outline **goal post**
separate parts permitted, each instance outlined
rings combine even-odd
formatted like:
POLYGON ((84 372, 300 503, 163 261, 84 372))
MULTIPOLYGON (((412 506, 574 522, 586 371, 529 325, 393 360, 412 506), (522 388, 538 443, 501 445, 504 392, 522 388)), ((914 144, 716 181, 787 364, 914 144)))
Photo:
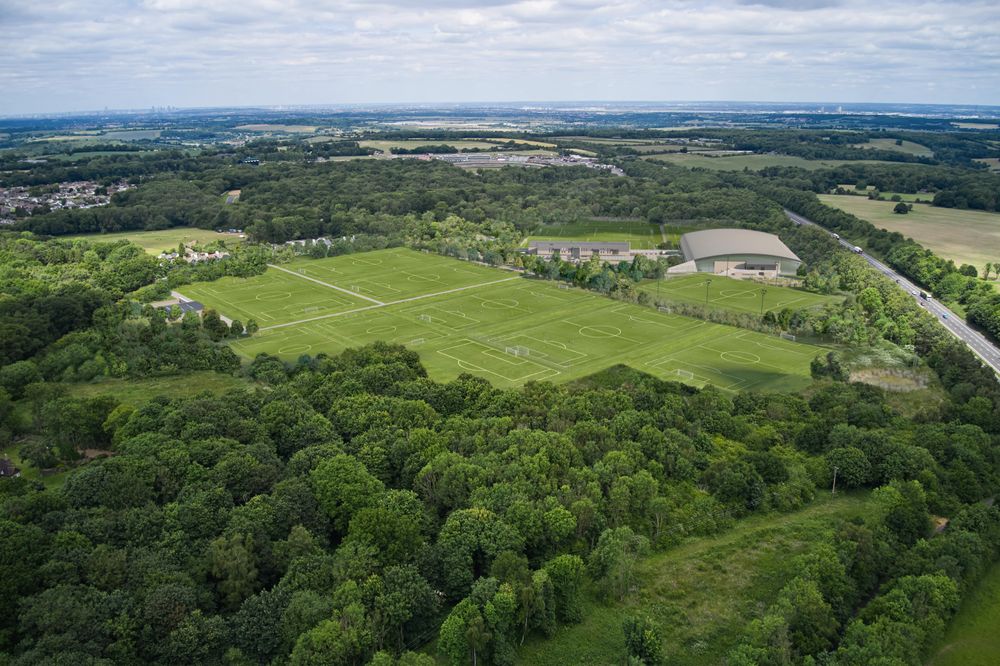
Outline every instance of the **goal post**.
POLYGON ((783 339, 791 341, 796 341, 796 336, 792 334, 788 333, 782 332, 778 335, 783 339))
POLYGON ((673 311, 670 307, 666 306, 658 306, 657 310, 662 313, 666 313, 669 314, 673 311))
POLYGON ((509 346, 505 348, 505 353, 513 356, 522 357, 526 357, 530 355, 529 348, 522 346, 509 346))
POLYGON ((693 380, 694 378, 694 373, 690 371, 685 370, 678 368, 676 371, 676 375, 682 379, 686 379, 693 380))
POLYGON ((432 322, 432 319, 430 315, 425 314, 421 314, 418 316, 418 320, 424 322, 428 322, 428 323, 432 322))
POLYGON ((571 289, 571 285, 564 283, 559 283, 558 288, 562 290, 567 290, 571 289))
POLYGON ((425 338, 414 338, 416 339, 412 339, 409 343, 411 345, 417 345, 422 344, 427 341, 426 340, 425 338))

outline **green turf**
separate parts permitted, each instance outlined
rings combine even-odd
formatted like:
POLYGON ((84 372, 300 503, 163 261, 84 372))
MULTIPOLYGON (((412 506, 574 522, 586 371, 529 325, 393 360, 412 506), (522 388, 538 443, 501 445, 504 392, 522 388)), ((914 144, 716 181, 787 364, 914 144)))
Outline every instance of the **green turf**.
POLYGON ((622 622, 630 613, 649 617, 659 628, 664 641, 665 664, 724 665, 726 654, 738 644, 750 620, 759 617, 762 609, 772 602, 792 574, 792 559, 828 537, 833 527, 840 521, 871 512, 869 494, 841 494, 833 498, 825 492, 813 504, 792 514, 753 516, 720 535, 692 540, 677 548, 652 556, 640 563, 637 573, 639 591, 621 603, 588 602, 582 624, 560 627, 551 639, 533 638, 520 649, 517 663, 535 666, 570 664, 610 666, 624 663, 622 622))
POLYGON ((500 386, 518 386, 530 380, 564 381, 578 378, 621 362, 661 377, 701 385, 709 383, 731 390, 754 388, 796 391, 809 383, 809 362, 824 350, 740 329, 662 313, 652 309, 611 300, 580 289, 562 289, 556 284, 438 256, 399 248, 313 261, 304 260, 282 267, 291 273, 271 268, 264 275, 242 281, 232 278, 184 287, 181 292, 242 321, 254 317, 263 329, 254 337, 233 342, 234 349, 247 358, 265 352, 292 359, 302 354, 335 353, 382 339, 416 349, 432 378, 445 382, 466 371, 483 376, 500 386), (333 288, 359 291, 380 302, 372 303, 333 288), (307 279, 322 274, 323 286, 307 279))
POLYGON ((207 390, 216 393, 221 393, 233 388, 248 386, 248 379, 209 371, 200 371, 182 375, 136 379, 106 379, 99 382, 67 385, 72 396, 91 398, 106 395, 111 396, 120 402, 133 405, 139 405, 157 396, 178 397, 189 397, 207 390))
POLYGON ((659 226, 640 220, 590 220, 574 223, 542 226, 526 241, 545 240, 576 240, 592 242, 630 241, 632 249, 654 249, 664 240, 659 226))
POLYGON ((47 489, 54 490, 60 489, 63 485, 68 474, 69 470, 65 470, 52 474, 46 475, 42 475, 40 470, 24 462, 19 455, 19 449, 25 442, 19 442, 0 449, 0 457, 8 457, 14 465, 19 468, 22 477, 32 481, 40 481, 47 489))
POLYGON ((817 294, 794 288, 768 285, 746 280, 739 280, 723 276, 696 273, 669 277, 662 280, 646 280, 638 288, 663 301, 676 301, 707 306, 713 309, 741 312, 760 313, 770 310, 781 310, 785 308, 799 309, 813 307, 840 300, 840 297, 817 294))
POLYGON ((936 207, 924 204, 915 204, 908 214, 893 214, 894 202, 870 200, 865 197, 841 195, 819 195, 820 200, 826 205, 838 208, 870 222, 877 227, 898 232, 913 239, 942 257, 954 260, 956 264, 969 263, 981 271, 985 262, 1000 261, 1000 214, 980 211, 936 207))
POLYGON ((125 239, 137 244, 150 254, 158 254, 166 249, 175 251, 181 242, 188 243, 194 241, 202 244, 218 240, 224 240, 228 243, 238 243, 240 239, 237 234, 221 233, 209 230, 187 227, 181 227, 162 230, 148 231, 134 231, 114 233, 83 234, 60 237, 69 240, 75 240, 80 239, 95 242, 111 242, 125 239))
POLYGON ((952 621, 940 646, 933 657, 927 661, 927 666, 995 666, 1000 658, 1000 588, 1000 563, 993 566, 986 576, 972 591, 964 601, 959 611, 952 621))

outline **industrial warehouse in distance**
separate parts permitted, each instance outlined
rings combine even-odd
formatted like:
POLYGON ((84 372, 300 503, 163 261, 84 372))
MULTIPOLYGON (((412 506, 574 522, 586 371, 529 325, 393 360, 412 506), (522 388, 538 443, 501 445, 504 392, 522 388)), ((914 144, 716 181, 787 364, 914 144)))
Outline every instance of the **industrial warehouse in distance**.
MULTIPOLYGON (((737 278, 770 278, 795 275, 802 262, 776 235, 747 229, 727 228, 691 232, 681 236, 680 244, 683 262, 670 268, 668 274, 709 273, 737 278)), ((529 241, 525 253, 547 257, 557 254, 566 261, 585 261, 595 256, 604 261, 629 261, 637 256, 657 257, 678 256, 676 251, 657 249, 632 249, 629 242, 587 242, 575 240, 529 241)))

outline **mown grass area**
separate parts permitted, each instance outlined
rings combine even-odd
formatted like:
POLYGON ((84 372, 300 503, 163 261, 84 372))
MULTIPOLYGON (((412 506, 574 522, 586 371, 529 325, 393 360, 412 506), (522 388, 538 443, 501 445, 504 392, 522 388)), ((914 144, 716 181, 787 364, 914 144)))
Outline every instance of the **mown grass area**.
POLYGON ((930 659, 926 662, 927 666, 994 666, 1000 662, 1000 563, 997 563, 963 601, 961 608, 952 621, 941 644, 930 659))
MULTIPOLYGON (((801 157, 786 155, 734 155, 718 157, 710 157, 703 154, 692 154, 671 153, 645 156, 641 159, 667 162, 691 168, 702 168, 716 170, 757 170, 774 166, 788 166, 814 170, 842 165, 857 162, 850 160, 836 160, 832 159, 818 160, 807 160, 801 157)), ((887 163, 882 161, 872 160, 865 163, 887 163)))
POLYGON ((187 243, 194 242, 202 244, 219 240, 225 240, 228 244, 237 243, 241 240, 238 234, 224 233, 201 229, 186 227, 161 230, 87 234, 64 236, 60 238, 71 240, 81 239, 93 242, 112 242, 120 240, 128 240, 142 247, 147 253, 158 254, 165 250, 176 250, 181 242, 187 243))
POLYGON ((809 363, 825 349, 741 329, 664 313, 545 280, 529 279, 515 273, 401 248, 315 260, 302 259, 248 279, 227 278, 184 286, 182 293, 243 322, 253 317, 261 327, 259 334, 232 342, 233 349, 248 359, 264 352, 292 360, 303 354, 334 353, 380 340, 405 345, 418 352, 432 379, 446 382, 468 371, 503 387, 519 386, 530 380, 569 381, 621 362, 663 378, 702 386, 709 383, 724 389, 799 390, 810 384, 809 363))
POLYGON ((690 666, 723 664, 727 653, 739 642, 748 622, 760 615, 761 609, 772 603, 792 572, 793 558, 828 538, 838 522, 869 514, 873 509, 868 492, 832 495, 823 491, 809 507, 792 513, 753 516, 720 535, 694 539, 674 549, 647 558, 637 567, 639 591, 622 603, 602 603, 589 597, 582 624, 560 628, 550 640, 535 638, 521 647, 517 663, 535 666, 579 664, 616 666, 625 662, 622 621, 630 614, 647 616, 657 624, 664 640, 666 663, 690 666))
POLYGON ((870 222, 877 227, 898 232, 913 239, 942 257, 953 260, 958 264, 969 263, 981 271, 984 263, 1000 261, 1000 214, 987 212, 936 207, 924 204, 916 204, 908 214, 893 214, 894 203, 889 201, 870 200, 865 197, 844 195, 819 195, 820 200, 825 204, 845 211, 870 222))
POLYGON ((642 282, 639 289, 663 300, 701 305, 713 309, 735 312, 763 313, 771 310, 778 311, 786 308, 799 309, 815 307, 842 300, 842 297, 818 294, 795 288, 769 285, 752 281, 735 279, 724 276, 697 273, 656 280, 650 279, 642 282))
POLYGON ((207 391, 218 394, 234 388, 251 386, 251 382, 245 378, 208 371, 200 371, 182 375, 136 379, 106 379, 98 382, 67 385, 71 395, 90 398, 106 395, 114 398, 122 403, 138 406, 157 396, 178 397, 188 397, 207 391))
MULTIPOLYGON (((434 146, 445 145, 452 146, 459 150, 467 149, 494 150, 499 149, 503 144, 512 139, 499 138, 495 139, 408 139, 386 140, 363 140, 358 142, 360 146, 390 153, 396 149, 412 150, 424 146, 434 146)), ((536 141, 520 141, 518 142, 537 146, 541 148, 554 147, 553 144, 536 141)))
POLYGON ((641 249, 655 249, 663 240, 659 226, 642 220, 587 220, 575 223, 542 226, 526 239, 525 244, 529 241, 544 240, 576 240, 592 242, 630 242, 632 248, 641 249))
POLYGON ((862 144, 855 144, 860 148, 892 151, 920 157, 933 157, 933 152, 931 149, 924 145, 907 140, 902 140, 901 144, 897 144, 895 139, 887 138, 876 138, 868 141, 862 144))
POLYGON ((19 468, 22 477, 29 480, 35 481, 39 481, 48 489, 53 490, 57 490, 62 487, 70 470, 61 471, 50 475, 42 475, 40 470, 28 464, 21 459, 18 451, 23 442, 9 444, 0 451, 0 457, 5 457, 10 459, 15 466, 19 468))

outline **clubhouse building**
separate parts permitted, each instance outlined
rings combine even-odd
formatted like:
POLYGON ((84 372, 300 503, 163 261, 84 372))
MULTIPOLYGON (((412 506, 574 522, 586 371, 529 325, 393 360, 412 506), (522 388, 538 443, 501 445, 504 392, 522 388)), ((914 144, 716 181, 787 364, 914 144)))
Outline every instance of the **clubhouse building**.
POLYGON ((685 262, 667 269, 669 274, 679 274, 701 272, 736 278, 794 276, 802 261, 776 235, 745 229, 729 228, 698 231, 685 234, 681 237, 681 248, 685 262))

